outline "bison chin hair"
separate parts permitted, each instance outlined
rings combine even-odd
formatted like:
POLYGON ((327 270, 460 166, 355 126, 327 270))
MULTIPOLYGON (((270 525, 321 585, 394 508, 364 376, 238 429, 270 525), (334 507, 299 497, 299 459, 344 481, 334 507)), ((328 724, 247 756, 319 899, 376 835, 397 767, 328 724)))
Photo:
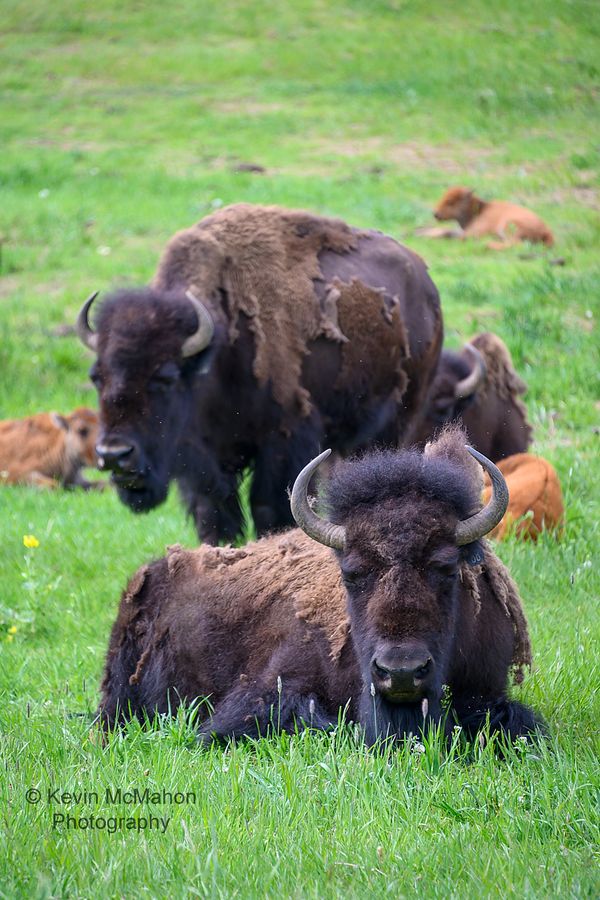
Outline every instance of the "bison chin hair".
POLYGON ((437 725, 442 717, 440 699, 428 697, 425 710, 422 699, 411 703, 392 703, 378 693, 372 694, 369 687, 362 692, 359 713, 367 744, 371 746, 379 741, 402 740, 425 733, 429 727, 437 725))
POLYGON ((168 493, 169 482, 161 483, 153 479, 150 482, 146 479, 142 487, 126 487, 117 485, 117 492, 120 500, 135 513, 144 513, 149 511, 161 504, 166 500, 168 493))

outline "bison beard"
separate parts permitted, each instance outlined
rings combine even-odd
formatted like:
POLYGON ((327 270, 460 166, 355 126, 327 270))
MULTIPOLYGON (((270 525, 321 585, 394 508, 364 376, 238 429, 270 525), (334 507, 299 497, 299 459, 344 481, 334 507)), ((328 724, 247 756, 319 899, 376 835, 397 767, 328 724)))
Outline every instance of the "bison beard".
POLYGON ((414 451, 380 452, 337 466, 328 490, 334 526, 319 519, 307 505, 300 515, 297 489, 306 473, 298 477, 291 500, 302 529, 262 539, 241 549, 201 547, 193 552, 174 547, 166 558, 140 570, 123 595, 109 645, 100 706, 101 720, 109 727, 129 716, 171 712, 180 702, 208 698, 215 712, 200 711, 200 740, 265 735, 270 727, 291 731, 303 723, 321 728, 337 721, 341 709, 362 726, 369 744, 380 738, 399 738, 441 721, 443 684, 449 686, 452 704, 446 727, 458 722, 471 736, 489 719, 491 728, 515 737, 537 728, 535 714, 506 695, 511 668, 518 683, 531 658, 527 628, 518 594, 510 576, 488 547, 472 541, 473 528, 491 528, 502 504, 494 501, 478 514, 482 473, 463 447, 464 434, 451 429, 422 454, 414 451), (338 548, 336 555, 312 538, 338 548))

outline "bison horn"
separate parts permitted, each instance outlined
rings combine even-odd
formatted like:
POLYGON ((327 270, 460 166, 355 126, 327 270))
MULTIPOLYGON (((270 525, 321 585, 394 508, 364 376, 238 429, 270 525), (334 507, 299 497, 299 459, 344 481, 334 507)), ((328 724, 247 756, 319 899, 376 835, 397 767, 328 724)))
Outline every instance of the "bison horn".
POLYGON ((489 532, 499 523, 506 511, 509 499, 509 494, 505 479, 499 469, 486 457, 471 447, 467 445, 466 449, 477 460, 490 476, 492 488, 492 492, 490 500, 484 508, 470 517, 458 523, 455 534, 457 546, 463 546, 479 539, 489 532))
POLYGON ((76 323, 76 331, 77 335, 84 345, 96 353, 97 351, 98 336, 90 327, 88 318, 89 310, 91 306, 98 294, 98 290, 90 295, 83 305, 78 315, 76 323))
POLYGON ((189 289, 185 294, 192 304, 196 312, 198 321, 198 327, 196 331, 184 341, 181 350, 183 358, 195 355, 205 349, 210 343, 214 334, 214 324, 211 316, 206 308, 194 295, 189 289))
POLYGON ((308 487, 313 474, 321 463, 332 453, 329 448, 316 457, 304 467, 295 480, 291 496, 291 508, 292 514, 298 526, 307 534, 316 541, 334 549, 343 550, 345 545, 345 528, 327 521, 318 516, 310 507, 307 496, 308 487))
POLYGON ((468 342, 463 348, 471 357, 475 365, 469 375, 456 384, 454 393, 455 399, 462 399, 471 396, 483 382, 486 376, 486 368, 483 356, 478 349, 468 342))

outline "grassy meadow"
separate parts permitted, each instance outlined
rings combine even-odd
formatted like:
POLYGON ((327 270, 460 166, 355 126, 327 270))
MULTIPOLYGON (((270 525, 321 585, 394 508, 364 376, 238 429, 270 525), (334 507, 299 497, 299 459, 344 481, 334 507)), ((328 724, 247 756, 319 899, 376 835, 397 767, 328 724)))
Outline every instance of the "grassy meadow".
POLYGON ((121 589, 134 569, 175 541, 192 547, 197 539, 175 496, 148 516, 135 517, 110 492, 89 495, 4 487, 1 492, 0 712, 0 897, 434 897, 596 897, 600 894, 598 791, 600 696, 598 513, 600 153, 600 7, 595 0, 467 0, 459 5, 433 0, 353 0, 118 2, 0 2, 0 236, 0 417, 5 418, 96 403, 87 376, 92 356, 70 335, 59 337, 89 292, 148 281, 167 237, 224 204, 242 201, 304 207, 388 232, 425 256, 442 296, 447 342, 455 347, 481 330, 493 330, 505 340, 528 387, 527 403, 537 451, 554 463, 562 480, 568 516, 562 541, 544 536, 536 547, 509 540, 497 549, 520 586, 531 629, 536 668, 518 692, 547 718, 550 736, 545 746, 514 748, 501 761, 489 747, 443 749, 435 738, 381 756, 363 749, 350 727, 201 752, 194 744, 193 712, 144 730, 133 725, 103 748, 88 738, 107 642, 121 589), (419 225, 433 224, 430 208, 453 183, 530 206, 554 229, 557 245, 493 252, 481 244, 424 240, 413 235, 419 225), (54 815, 164 818, 169 824, 141 831, 66 828, 54 815), (187 804, 107 803, 105 788, 194 792, 187 804), (55 790, 89 795, 59 803, 55 790), (235 171, 240 163, 261 165, 264 173, 235 171), (30 789, 41 791, 40 803, 27 802, 30 789), (34 535, 40 546, 25 547, 23 535, 34 535))

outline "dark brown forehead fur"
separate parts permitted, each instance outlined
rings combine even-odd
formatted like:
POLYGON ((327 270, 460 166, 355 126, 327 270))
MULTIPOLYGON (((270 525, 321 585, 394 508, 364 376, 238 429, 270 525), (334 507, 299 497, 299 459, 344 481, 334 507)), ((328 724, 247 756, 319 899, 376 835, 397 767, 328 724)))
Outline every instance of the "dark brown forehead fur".
POLYGON ((355 524, 366 529, 365 534, 402 533, 407 536, 413 535, 422 542, 435 534, 448 534, 457 520, 466 518, 480 507, 480 492, 479 467, 473 468, 473 461, 465 449, 465 434, 460 428, 445 430, 441 439, 431 447, 428 455, 413 450, 383 451, 368 454, 361 459, 339 463, 335 468, 329 483, 327 494, 331 520, 340 524, 355 524))
POLYGON ((107 297, 99 308, 96 327, 99 337, 99 353, 101 357, 106 354, 125 365, 132 364, 131 353, 135 350, 135 360, 141 369, 145 363, 155 366, 166 361, 179 358, 183 341, 197 329, 197 318, 193 308, 182 293, 160 293, 150 288, 117 291, 107 297))

